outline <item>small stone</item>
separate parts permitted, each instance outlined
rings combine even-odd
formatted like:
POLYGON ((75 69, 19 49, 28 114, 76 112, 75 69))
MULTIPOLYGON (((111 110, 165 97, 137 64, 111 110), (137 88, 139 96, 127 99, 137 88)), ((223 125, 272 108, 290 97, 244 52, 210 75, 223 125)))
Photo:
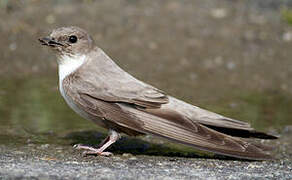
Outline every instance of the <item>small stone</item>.
POLYGON ((236 68, 236 64, 233 62, 228 62, 226 65, 227 69, 230 70, 234 70, 236 68))
POLYGON ((292 32, 286 32, 284 33, 282 39, 283 37, 283 41, 288 42, 292 40, 292 32))
POLYGON ((129 160, 137 160, 137 158, 136 157, 133 157, 129 158, 129 160))
POLYGON ((122 156, 125 157, 132 157, 133 155, 129 153, 123 153, 122 156))
POLYGON ((77 161, 71 161, 70 164, 81 164, 77 161))
POLYGON ((120 161, 122 159, 118 156, 113 156, 112 159, 116 161, 120 161))
POLYGON ((246 167, 249 169, 257 168, 261 167, 261 166, 254 164, 250 164, 246 167))
POLYGON ((212 17, 219 19, 225 18, 227 15, 227 10, 223 8, 219 8, 211 10, 211 13, 212 17))
POLYGON ((15 43, 11 43, 9 46, 10 51, 15 51, 17 48, 17 44, 15 43))
POLYGON ((47 144, 44 144, 39 147, 42 149, 46 149, 51 145, 47 144))
POLYGON ((162 166, 163 164, 160 162, 157 163, 158 166, 162 166))

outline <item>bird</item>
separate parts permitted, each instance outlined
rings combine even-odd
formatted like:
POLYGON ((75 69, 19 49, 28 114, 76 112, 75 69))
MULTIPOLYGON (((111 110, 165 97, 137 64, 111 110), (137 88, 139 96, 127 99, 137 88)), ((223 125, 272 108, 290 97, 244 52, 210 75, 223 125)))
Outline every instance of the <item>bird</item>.
POLYGON ((85 150, 82 154, 87 155, 109 156, 113 153, 105 151, 108 147, 114 143, 124 134, 131 136, 147 135, 148 134, 160 137, 201 150, 236 158, 254 160, 267 160, 273 158, 264 145, 257 143, 248 141, 247 138, 268 139, 277 139, 277 136, 258 131, 251 127, 249 123, 237 120, 215 113, 185 102, 169 95, 165 92, 134 77, 124 70, 118 65, 100 48, 95 43, 93 39, 84 29, 74 26, 55 28, 49 35, 38 39, 41 44, 52 49, 56 56, 58 66, 59 82, 59 90, 66 103, 77 113, 82 117, 95 123, 95 124, 108 130, 108 136, 101 142, 97 148, 80 144, 75 144, 73 148, 85 150))

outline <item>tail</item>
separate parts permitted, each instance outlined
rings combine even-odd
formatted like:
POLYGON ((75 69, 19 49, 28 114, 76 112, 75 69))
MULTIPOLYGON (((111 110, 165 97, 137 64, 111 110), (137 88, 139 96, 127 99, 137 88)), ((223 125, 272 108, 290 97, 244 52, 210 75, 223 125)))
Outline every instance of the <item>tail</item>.
POLYGON ((182 116, 184 116, 195 122, 196 122, 216 131, 233 136, 245 138, 249 138, 270 139, 276 139, 279 137, 262 132, 257 131, 252 128, 249 123, 232 119, 210 111, 192 105, 172 97, 169 98, 169 103, 165 105, 159 110, 155 112, 160 117, 161 112, 169 109, 176 112, 182 116))
POLYGON ((144 124, 144 128, 146 132, 162 137, 184 144, 192 146, 198 149, 238 158, 254 160, 265 160, 272 159, 271 155, 270 155, 265 152, 266 148, 261 145, 254 144, 243 140, 239 138, 229 136, 221 133, 199 124, 194 124, 190 127, 180 127, 176 125, 178 124, 173 124, 168 121, 164 121, 153 119, 151 118, 152 122, 146 121, 148 122, 144 124))

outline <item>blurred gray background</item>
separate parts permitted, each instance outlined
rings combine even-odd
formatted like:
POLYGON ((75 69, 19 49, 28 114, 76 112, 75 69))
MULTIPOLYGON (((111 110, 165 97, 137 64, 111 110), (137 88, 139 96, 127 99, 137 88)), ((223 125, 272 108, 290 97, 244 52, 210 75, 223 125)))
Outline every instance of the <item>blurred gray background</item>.
POLYGON ((251 123, 255 128, 280 135, 289 128, 292 123, 291 117, 292 101, 292 9, 292 1, 288 0, 187 0, 177 1, 173 0, 159 1, 125 0, 102 0, 98 1, 90 0, 52 0, 48 1, 26 0, 17 1, 7 0, 0 0, 0 110, 0 143, 28 143, 32 141, 48 143, 48 140, 40 140, 36 134, 43 133, 50 133, 57 136, 77 131, 90 130, 100 130, 91 123, 82 119, 68 108, 58 92, 57 84, 58 80, 56 58, 48 49, 41 47, 37 39, 49 34, 51 30, 57 27, 76 25, 88 30, 95 40, 96 44, 100 47, 123 68, 138 78, 155 86, 180 99, 218 113, 251 123))

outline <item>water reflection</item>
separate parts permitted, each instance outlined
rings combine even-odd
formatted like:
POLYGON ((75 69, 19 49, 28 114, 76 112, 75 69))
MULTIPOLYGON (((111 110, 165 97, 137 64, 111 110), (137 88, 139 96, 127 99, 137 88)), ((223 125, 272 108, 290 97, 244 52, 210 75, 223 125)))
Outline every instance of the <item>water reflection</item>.
POLYGON ((92 124, 82 119, 69 109, 59 94, 56 85, 57 80, 42 78, 26 78, 28 79, 7 80, 2 82, 1 87, 2 93, 0 97, 0 114, 1 118, 0 120, 2 132, 17 134, 26 132, 27 133, 43 133, 52 131, 57 133, 69 130, 88 128, 92 127, 92 124))

